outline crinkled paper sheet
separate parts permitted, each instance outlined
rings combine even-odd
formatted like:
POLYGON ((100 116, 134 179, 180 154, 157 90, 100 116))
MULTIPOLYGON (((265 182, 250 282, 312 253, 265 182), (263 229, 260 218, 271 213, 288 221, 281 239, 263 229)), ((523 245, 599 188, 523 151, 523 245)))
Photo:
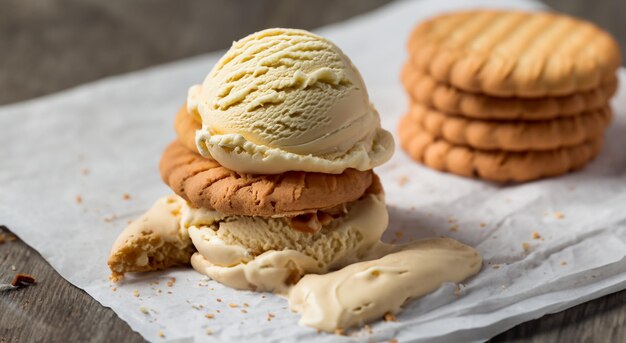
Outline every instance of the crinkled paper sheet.
MULTIPOLYGON (((601 155, 583 171, 556 178, 512 186, 504 186, 439 173, 411 162, 399 149, 389 163, 377 169, 386 188, 391 220, 386 240, 439 236, 450 236, 477 248, 485 258, 482 272, 465 284, 457 298, 454 285, 445 285, 433 294, 407 305, 396 321, 373 323, 373 335, 361 330, 349 338, 317 333, 314 329, 297 326, 298 315, 290 312, 284 299, 272 295, 231 290, 209 280, 189 268, 138 276, 113 287, 108 280, 107 253, 117 234, 161 196, 170 193, 158 177, 157 164, 164 146, 174 138, 172 126, 175 111, 184 102, 188 86, 201 81, 221 53, 215 53, 89 84, 56 95, 0 108, 0 221, 33 247, 64 277, 113 310, 148 340, 219 341, 380 341, 395 337, 401 341, 452 341, 484 340, 517 324, 626 288, 626 153, 626 95, 623 87, 614 101, 615 118, 601 155), (130 194, 131 200, 123 200, 123 193, 130 194), (268 312, 276 316, 269 322, 268 312), (534 230, 541 238, 533 239, 534 230)), ((399 71, 406 57, 405 42, 415 22, 439 12, 468 6, 464 1, 430 0, 394 3, 373 13, 318 31, 336 42, 351 57, 364 76, 373 102, 377 105, 385 128, 395 132, 397 121, 406 109, 406 97, 399 82, 399 71)), ((493 7, 540 8, 528 1, 473 1, 473 6, 493 7)))

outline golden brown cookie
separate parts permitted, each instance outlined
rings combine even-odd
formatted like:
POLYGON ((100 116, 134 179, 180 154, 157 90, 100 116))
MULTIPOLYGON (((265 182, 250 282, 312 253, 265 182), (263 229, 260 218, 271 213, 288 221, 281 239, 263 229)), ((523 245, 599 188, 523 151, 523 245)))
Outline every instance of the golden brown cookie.
POLYGON ((558 97, 527 98, 511 97, 497 97, 476 93, 470 93, 442 83, 438 82, 428 75, 419 71, 408 62, 403 69, 401 78, 405 88, 414 101, 418 102, 447 113, 460 115, 477 119, 504 120, 543 120, 576 115, 582 112, 603 107, 615 93, 618 82, 615 76, 599 87, 586 91, 558 97))
POLYGON ((610 35, 593 24, 564 15, 542 12, 475 10, 441 15, 424 22, 416 27, 409 40, 409 50, 411 61, 419 70, 428 74, 438 81, 468 91, 497 96, 537 97, 566 95, 596 88, 613 78, 621 60, 618 44, 610 35))
POLYGON ((191 116, 187 110, 186 103, 178 111, 174 120, 174 127, 179 141, 186 147, 190 150, 197 152, 197 147, 195 141, 195 131, 201 129, 201 123, 191 116))
POLYGON ((184 201, 176 196, 172 195, 158 200, 150 209, 139 218, 128 225, 116 240, 109 255, 108 264, 112 272, 112 280, 120 280, 126 272, 143 272, 166 269, 170 267, 188 265, 192 255, 195 251, 186 229, 181 229, 180 224, 181 211, 184 201))
POLYGON ((436 138, 442 138, 455 145, 465 145, 473 148, 485 150, 523 151, 532 150, 550 150, 565 147, 575 146, 600 137, 611 120, 612 114, 609 106, 572 116, 541 121, 494 121, 471 119, 459 116, 449 115, 417 103, 412 103, 407 116, 436 138))
POLYGON ((424 130, 408 116, 404 116, 400 121, 399 130, 400 144, 411 158, 439 171, 444 171, 468 177, 474 176, 493 181, 506 182, 510 181, 523 182, 545 177, 556 176, 582 167, 598 154, 602 144, 602 137, 573 147, 542 151, 519 152, 491 151, 478 150, 464 146, 454 145, 442 139, 438 139, 424 130))
POLYGON ((341 174, 329 174, 294 171, 276 175, 242 175, 223 167, 213 159, 203 157, 197 153, 190 150, 177 140, 166 148, 160 162, 160 170, 162 178, 173 191, 197 207, 213 209, 229 215, 267 216, 292 215, 335 206, 355 200, 362 196, 372 183, 374 172, 348 169, 341 174))

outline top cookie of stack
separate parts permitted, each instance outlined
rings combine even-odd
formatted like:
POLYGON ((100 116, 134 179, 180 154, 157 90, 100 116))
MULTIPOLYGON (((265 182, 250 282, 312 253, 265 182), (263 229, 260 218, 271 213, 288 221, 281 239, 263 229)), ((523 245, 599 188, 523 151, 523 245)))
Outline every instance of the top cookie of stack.
POLYGON ((551 13, 483 10, 452 13, 433 18, 417 26, 408 42, 409 58, 402 72, 402 81, 410 97, 410 112, 401 120, 399 131, 401 145, 411 157, 435 169, 495 181, 524 181, 561 174, 583 166, 597 154, 601 146, 603 133, 611 119, 611 110, 608 104, 617 87, 616 71, 621 59, 618 45, 610 35, 592 24, 566 16, 551 13))

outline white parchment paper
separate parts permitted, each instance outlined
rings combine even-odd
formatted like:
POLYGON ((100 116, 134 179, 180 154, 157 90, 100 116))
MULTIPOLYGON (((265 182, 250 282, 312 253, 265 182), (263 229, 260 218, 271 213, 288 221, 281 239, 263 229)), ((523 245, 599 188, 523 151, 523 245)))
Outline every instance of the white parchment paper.
MULTIPOLYGON (((123 284, 113 285, 108 281, 107 255, 112 242, 129 220, 137 217, 159 197, 170 192, 158 176, 157 164, 163 149, 174 137, 172 126, 175 111, 184 102, 188 86, 202 81, 221 52, 104 80, 44 98, 0 108, 0 221, 38 251, 61 275, 119 315, 148 340, 219 341, 381 341, 396 337, 402 342, 484 340, 519 323, 626 288, 626 91, 622 88, 614 101, 615 119, 606 136, 606 144, 600 156, 584 170, 566 176, 513 186, 503 186, 437 172, 411 162, 399 148, 390 163, 377 169, 386 189, 391 221, 386 240, 405 240, 423 237, 450 236, 479 249, 486 263, 481 273, 466 283, 457 297, 453 285, 445 285, 435 293, 407 305, 396 321, 375 323, 371 334, 361 330, 349 338, 325 334, 297 325, 298 316, 287 309, 287 301, 273 295, 231 290, 186 268, 128 278, 123 284)), ((470 2, 443 0, 394 3, 370 14, 318 31, 336 42, 353 60, 365 78, 372 100, 380 111, 384 127, 395 133, 398 119, 406 111, 406 97, 399 82, 399 71, 406 57, 405 42, 414 23, 438 12, 466 7, 470 2)), ((491 7, 540 8, 528 1, 480 1, 473 1, 473 6, 491 7)))

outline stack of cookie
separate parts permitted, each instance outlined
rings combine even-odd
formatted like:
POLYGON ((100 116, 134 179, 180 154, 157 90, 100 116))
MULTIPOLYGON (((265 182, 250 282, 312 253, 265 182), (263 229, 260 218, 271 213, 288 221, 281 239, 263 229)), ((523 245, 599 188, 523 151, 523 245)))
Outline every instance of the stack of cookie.
POLYGON ((324 273, 357 261, 376 245, 387 227, 388 218, 382 186, 372 169, 388 160, 395 150, 391 133, 381 128, 378 113, 370 102, 363 79, 347 57, 330 41, 305 31, 288 29, 270 29, 255 33, 235 43, 215 66, 202 84, 190 87, 186 105, 179 110, 175 120, 177 139, 166 148, 160 161, 160 175, 176 195, 162 198, 148 212, 128 226, 114 244, 108 261, 115 280, 127 272, 141 272, 191 264, 196 270, 224 284, 235 288, 272 291, 283 293, 303 275, 324 273))
POLYGON ((404 150, 414 159, 432 168, 465 176, 474 176, 493 181, 525 181, 562 174, 582 167, 597 155, 601 147, 603 134, 612 117, 609 101, 617 87, 616 73, 621 59, 618 45, 610 35, 592 24, 566 16, 549 13, 531 13, 511 11, 469 11, 442 15, 420 24, 413 32, 409 41, 409 59, 402 72, 402 81, 410 97, 410 109, 399 125, 400 143, 404 150))

